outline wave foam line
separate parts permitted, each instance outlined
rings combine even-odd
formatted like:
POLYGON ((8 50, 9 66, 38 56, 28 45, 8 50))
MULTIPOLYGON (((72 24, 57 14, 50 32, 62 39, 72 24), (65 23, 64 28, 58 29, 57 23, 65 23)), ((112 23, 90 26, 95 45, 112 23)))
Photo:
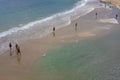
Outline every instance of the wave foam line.
MULTIPOLYGON (((70 13, 74 12, 74 10, 81 7, 85 5, 87 3, 85 3, 81 5, 80 4, 81 2, 80 1, 77 3, 76 4, 75 8, 74 8, 71 10, 60 13, 54 15, 41 20, 36 21, 28 23, 28 24, 23 26, 23 27, 18 28, 18 27, 13 28, 7 31, 0 33, 0 38, 5 36, 8 35, 12 34, 14 32, 19 32, 17 31, 22 30, 29 29, 31 27, 32 27, 37 24, 39 24, 45 22, 46 22, 53 19, 57 17, 59 17, 63 15, 66 15, 70 13), (78 6, 79 5, 81 6, 78 6)), ((83 1, 86 2, 87 2, 87 0, 83 1)))

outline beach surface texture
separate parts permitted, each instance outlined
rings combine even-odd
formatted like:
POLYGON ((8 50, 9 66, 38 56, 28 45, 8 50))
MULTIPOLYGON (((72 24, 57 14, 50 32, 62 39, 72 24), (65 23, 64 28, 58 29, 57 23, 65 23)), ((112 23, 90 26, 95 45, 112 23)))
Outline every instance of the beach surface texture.
MULTIPOLYGON (((113 4, 119 5, 115 3, 111 4, 108 3, 105 7, 104 3, 100 3, 100 1, 96 0, 87 0, 86 4, 80 8, 76 8, 77 12, 72 12, 72 14, 69 18, 69 23, 62 27, 56 26, 55 27, 55 32, 52 32, 53 26, 48 30, 52 30, 50 32, 44 31, 49 34, 43 36, 39 36, 39 38, 37 38, 38 34, 33 38, 33 37, 24 41, 19 44, 21 52, 21 55, 16 55, 16 51, 14 46, 12 49, 12 56, 10 56, 10 51, 8 50, 4 53, 0 55, 0 80, 120 80, 120 36, 120 17, 115 18, 117 13, 119 17, 120 10, 113 4), (86 13, 82 14, 81 10, 86 13)), ((63 19, 69 16, 65 15, 62 18, 56 19, 57 21, 62 20, 67 21, 63 19)), ((33 26, 38 26, 42 26, 38 24, 33 26)), ((63 21, 62 23, 58 23, 60 24, 64 24, 63 21)), ((46 24, 49 23, 48 21, 46 24)), ((29 36, 28 32, 27 35, 29 36)), ((35 34, 35 32, 32 33, 35 34)))

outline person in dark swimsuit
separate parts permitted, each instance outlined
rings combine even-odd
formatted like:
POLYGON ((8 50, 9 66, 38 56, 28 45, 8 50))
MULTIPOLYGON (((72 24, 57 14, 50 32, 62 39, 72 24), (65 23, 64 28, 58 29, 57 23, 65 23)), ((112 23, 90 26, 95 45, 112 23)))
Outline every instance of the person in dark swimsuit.
POLYGON ((76 21, 75 26, 75 30, 77 33, 77 27, 78 25, 76 21))
POLYGON ((96 20, 98 16, 98 15, 97 11, 95 14, 96 16, 96 20))
POLYGON ((118 15, 116 13, 116 19, 118 19, 118 15))
POLYGON ((13 44, 9 43, 10 52, 10 56, 12 56, 12 45, 13 44))
POLYGON ((55 38, 55 27, 53 27, 53 35, 55 38))
POLYGON ((18 45, 18 44, 15 45, 16 49, 16 53, 17 55, 21 55, 21 51, 19 46, 18 45))

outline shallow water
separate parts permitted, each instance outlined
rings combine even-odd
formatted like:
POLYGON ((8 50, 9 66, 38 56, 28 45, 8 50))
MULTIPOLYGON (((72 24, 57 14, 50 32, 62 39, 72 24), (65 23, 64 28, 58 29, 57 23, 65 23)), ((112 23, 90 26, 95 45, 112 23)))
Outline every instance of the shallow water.
POLYGON ((33 72, 34 76, 33 79, 36 80, 74 80, 119 80, 120 78, 119 76, 120 72, 119 70, 120 66, 119 62, 120 60, 120 39, 119 37, 120 33, 120 28, 112 33, 106 36, 98 38, 90 39, 72 43, 63 45, 57 48, 46 53, 46 56, 43 57, 39 59, 34 67, 33 72))

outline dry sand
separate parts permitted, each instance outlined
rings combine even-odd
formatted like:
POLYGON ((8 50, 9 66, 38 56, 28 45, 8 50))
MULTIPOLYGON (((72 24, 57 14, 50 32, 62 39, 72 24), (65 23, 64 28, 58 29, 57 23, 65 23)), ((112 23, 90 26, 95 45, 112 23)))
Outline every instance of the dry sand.
POLYGON ((109 12, 110 10, 102 8, 97 8, 99 9, 96 9, 90 13, 72 22, 70 25, 60 29, 56 30, 56 36, 54 37, 53 38, 52 33, 47 36, 44 37, 40 39, 27 40, 27 41, 21 44, 20 44, 22 55, 21 57, 17 57, 15 51, 13 51, 13 55, 11 56, 9 56, 9 51, 5 52, 8 54, 4 54, 0 56, 0 80, 30 80, 30 76, 29 72, 32 67, 32 66, 37 59, 46 55, 44 53, 50 49, 55 48, 63 44, 72 42, 79 41, 81 39, 85 39, 93 37, 99 37, 105 35, 106 35, 111 32, 112 29, 105 29, 107 28, 111 28, 111 26, 114 26, 118 24, 114 24, 105 22, 100 22, 100 19, 105 16, 106 12, 102 12, 105 10, 109 12), (95 15, 94 14, 97 10, 97 12, 99 11, 101 15, 101 16, 98 17, 98 19, 95 19, 95 15), (78 25, 78 29, 76 33, 74 25, 77 21, 78 25))
POLYGON ((115 5, 120 9, 120 0, 101 0, 104 1, 109 2, 115 5))

